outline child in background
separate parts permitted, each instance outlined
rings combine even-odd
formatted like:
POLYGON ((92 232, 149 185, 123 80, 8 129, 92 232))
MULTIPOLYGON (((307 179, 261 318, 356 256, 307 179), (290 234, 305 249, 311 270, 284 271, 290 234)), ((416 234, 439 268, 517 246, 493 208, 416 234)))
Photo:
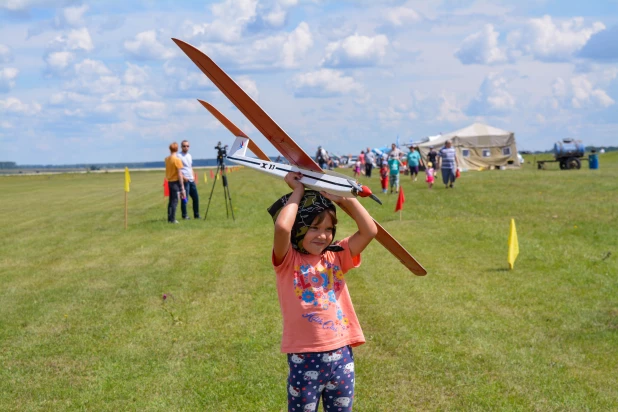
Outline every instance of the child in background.
POLYGON ((361 173, 361 161, 359 160, 357 160, 354 166, 354 178, 356 178, 360 177, 361 173))
POLYGON ((389 167, 387 162, 383 162, 382 166, 380 170, 380 174, 382 190, 383 193, 387 193, 389 178, 389 167))
POLYGON ((272 260, 276 275, 277 289, 283 320, 283 335, 281 351, 287 353, 289 372, 286 389, 288 400, 288 411, 317 411, 321 400, 324 404, 324 410, 352 412, 355 381, 353 347, 363 344, 365 339, 354 310, 346 284, 344 275, 348 270, 359 267, 361 262, 360 254, 377 234, 377 228, 372 218, 358 200, 305 189, 300 180, 302 174, 290 172, 285 176, 285 181, 293 191, 276 201, 268 210, 273 218, 275 226, 272 260), (359 228, 353 235, 333 244, 337 225, 336 208, 333 202, 345 207, 359 228))
POLYGON ((395 188, 395 193, 399 193, 399 181, 400 167, 404 165, 402 163, 397 156, 391 156, 388 161, 390 178, 390 193, 393 194, 393 188, 395 188))
POLYGON ((433 189, 432 188, 434 181, 434 170, 432 162, 427 162, 426 175, 426 181, 428 184, 429 189, 433 189))

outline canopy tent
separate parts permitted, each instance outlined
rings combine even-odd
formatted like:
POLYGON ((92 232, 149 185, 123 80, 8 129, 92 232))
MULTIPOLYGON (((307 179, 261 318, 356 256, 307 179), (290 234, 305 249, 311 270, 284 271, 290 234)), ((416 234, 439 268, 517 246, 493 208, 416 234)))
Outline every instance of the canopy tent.
POLYGON ((514 133, 480 123, 475 123, 467 127, 450 133, 443 134, 439 138, 418 145, 422 156, 426 158, 429 148, 433 147, 437 151, 444 146, 445 142, 450 140, 457 153, 460 166, 463 170, 472 169, 480 170, 498 167, 520 167, 514 133))

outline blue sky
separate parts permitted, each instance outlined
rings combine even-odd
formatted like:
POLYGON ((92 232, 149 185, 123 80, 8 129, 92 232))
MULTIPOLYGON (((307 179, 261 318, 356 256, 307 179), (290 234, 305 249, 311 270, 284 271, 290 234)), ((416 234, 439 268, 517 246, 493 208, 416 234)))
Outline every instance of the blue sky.
POLYGON ((203 50, 224 69, 310 154, 321 144, 335 154, 355 154, 364 148, 388 145, 399 136, 401 142, 455 130, 477 121, 514 132, 521 150, 549 149, 558 138, 574 137, 594 146, 618 145, 618 0, 588 1, 385 0, 329 1, 316 0, 126 1, 0 0, 0 141, 3 147, 0 160, 28 164, 58 164, 151 161, 165 158, 169 142, 190 139, 194 158, 212 158, 216 141, 231 142, 234 138, 195 100, 200 97, 216 106, 272 156, 276 151, 170 40, 177 36, 203 50))

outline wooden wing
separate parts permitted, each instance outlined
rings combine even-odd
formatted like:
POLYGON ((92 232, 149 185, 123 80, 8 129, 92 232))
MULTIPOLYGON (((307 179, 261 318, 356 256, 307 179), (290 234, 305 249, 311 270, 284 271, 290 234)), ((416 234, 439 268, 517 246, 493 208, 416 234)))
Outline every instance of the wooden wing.
POLYGON ((245 116, 277 149, 290 163, 298 167, 318 172, 323 172, 316 162, 296 144, 292 138, 268 116, 264 110, 248 95, 221 69, 207 56, 194 46, 177 39, 172 39, 202 71, 228 98, 245 116))
MULTIPOLYGON (((396 257, 400 260, 400 262, 416 275, 421 276, 426 275, 426 271, 407 250, 374 219, 374 221, 378 229, 376 240, 380 243, 396 257)), ((204 101, 198 99, 199 102, 212 114, 235 136, 249 138, 249 144, 248 148, 261 159, 266 161, 270 161, 269 157, 240 129, 210 104, 204 101)), ((349 211, 340 205, 341 209, 349 215, 351 215, 349 211)))
POLYGON ((202 100, 198 99, 199 102, 216 118, 236 137, 244 137, 249 139, 248 149, 252 151, 260 160, 270 161, 269 157, 241 130, 221 113, 212 105, 202 100))

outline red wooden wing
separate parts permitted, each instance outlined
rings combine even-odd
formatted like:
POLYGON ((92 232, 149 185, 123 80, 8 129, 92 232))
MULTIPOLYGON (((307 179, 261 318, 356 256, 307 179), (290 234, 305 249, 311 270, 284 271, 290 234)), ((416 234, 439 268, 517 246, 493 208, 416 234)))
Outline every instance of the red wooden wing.
MULTIPOLYGON (((413 273, 418 276, 423 276, 427 274, 426 270, 423 267, 401 244, 374 219, 374 221, 378 229, 378 233, 375 239, 380 243, 396 257, 407 268, 413 273)), ((340 205, 337 205, 351 217, 352 217, 351 213, 344 207, 340 205)))
POLYGON ((173 38, 173 40, 202 71, 275 147, 290 163, 299 167, 322 173, 322 170, 316 162, 296 144, 292 138, 288 136, 260 106, 221 69, 207 56, 198 49, 188 43, 173 38))
MULTIPOLYGON (((178 39, 172 39, 204 73, 251 122, 282 154, 290 163, 299 167, 323 173, 322 169, 318 166, 312 158, 307 154, 271 119, 260 106, 256 103, 221 69, 208 57, 196 48, 178 39)), ((376 239, 411 271, 415 274, 421 276, 425 275, 426 271, 403 246, 386 231, 379 223, 374 221, 379 229, 376 239)), ((208 103, 199 101, 235 135, 246 137, 244 133, 208 103)), ((254 144, 255 150, 251 149, 256 155, 260 156, 256 150, 260 151, 254 144)), ((344 212, 350 215, 348 210, 343 207, 344 212)))
POLYGON ((249 137, 240 129, 228 119, 213 106, 207 102, 199 99, 197 100, 216 118, 236 137, 244 137, 249 139, 248 149, 252 151, 260 160, 270 161, 270 159, 249 137))

